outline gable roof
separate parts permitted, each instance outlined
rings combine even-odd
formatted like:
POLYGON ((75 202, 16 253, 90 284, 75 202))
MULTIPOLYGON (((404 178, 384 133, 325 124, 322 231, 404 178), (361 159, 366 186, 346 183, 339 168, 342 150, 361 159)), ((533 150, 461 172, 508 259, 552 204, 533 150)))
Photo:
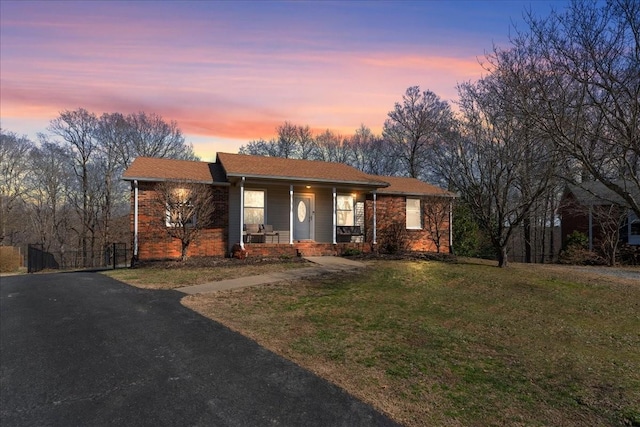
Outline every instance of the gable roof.
POLYGON ((222 185, 226 185, 226 180, 219 164, 204 162, 161 158, 141 157, 137 157, 123 174, 123 180, 156 181, 179 180, 222 185))
POLYGON ((426 183, 415 178, 384 176, 375 176, 375 178, 383 180, 389 183, 389 186, 378 190, 378 194, 403 195, 430 196, 438 196, 455 198, 455 194, 436 186, 426 183))
MULTIPOLYGON (((608 205, 616 205, 628 207, 628 203, 617 193, 607 187, 599 181, 590 181, 588 182, 584 182, 578 185, 568 184, 565 193, 573 194, 579 204, 585 206, 608 205)), ((636 197, 640 198, 640 194, 633 194, 635 193, 639 193, 632 190, 631 193, 636 197)), ((625 184, 622 180, 616 183, 621 186, 625 184)))
POLYGON ((278 180, 335 183, 361 185, 375 187, 385 187, 389 184, 379 177, 372 176, 345 164, 329 162, 248 155, 224 153, 217 153, 217 160, 222 166, 228 177, 260 178, 278 180))
POLYGON ((221 185, 228 185, 227 177, 238 178, 242 177, 292 181, 317 182, 357 185, 376 188, 379 194, 398 195, 432 196, 455 197, 453 193, 414 178, 370 175, 350 166, 340 163, 223 153, 218 153, 216 163, 161 158, 137 157, 123 175, 123 180, 154 181, 180 180, 221 185))

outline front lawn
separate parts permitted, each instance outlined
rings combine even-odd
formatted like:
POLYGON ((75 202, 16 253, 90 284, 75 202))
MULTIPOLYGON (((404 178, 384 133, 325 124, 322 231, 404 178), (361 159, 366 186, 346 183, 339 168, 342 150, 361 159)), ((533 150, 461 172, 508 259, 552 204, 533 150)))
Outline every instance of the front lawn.
POLYGON ((558 266, 518 265, 505 269, 474 262, 452 264, 424 261, 377 261, 359 272, 184 298, 183 304, 254 339, 266 347, 321 375, 409 426, 494 425, 561 425, 565 426, 640 425, 640 285, 630 280, 593 275, 558 266))
POLYGON ((226 258, 222 259, 212 258, 210 262, 206 262, 207 258, 199 259, 195 258, 185 261, 172 261, 152 263, 133 268, 106 271, 102 273, 115 279, 141 288, 154 289, 172 289, 216 281, 283 271, 295 268, 307 267, 311 264, 300 258, 282 259, 258 259, 260 258, 241 260, 226 258))

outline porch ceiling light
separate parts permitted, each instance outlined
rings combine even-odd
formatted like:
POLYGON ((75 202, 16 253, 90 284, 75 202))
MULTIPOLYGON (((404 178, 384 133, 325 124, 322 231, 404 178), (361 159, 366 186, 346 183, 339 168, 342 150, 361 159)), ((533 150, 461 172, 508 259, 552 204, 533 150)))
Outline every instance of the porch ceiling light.
POLYGON ((306 185, 306 189, 310 189, 312 187, 310 185, 306 185))

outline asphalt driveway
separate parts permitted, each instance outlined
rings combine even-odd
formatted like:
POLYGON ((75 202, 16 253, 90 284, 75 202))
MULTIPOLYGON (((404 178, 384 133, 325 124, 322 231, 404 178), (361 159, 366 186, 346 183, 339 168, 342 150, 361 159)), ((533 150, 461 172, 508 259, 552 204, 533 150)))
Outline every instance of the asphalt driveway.
POLYGON ((175 291, 149 291, 131 287, 97 273, 60 273, 6 277, 0 278, 0 426, 50 425, 71 426, 87 425, 168 426, 381 426, 396 425, 386 417, 327 382, 259 346, 254 342, 182 306, 179 301, 184 295, 175 291))

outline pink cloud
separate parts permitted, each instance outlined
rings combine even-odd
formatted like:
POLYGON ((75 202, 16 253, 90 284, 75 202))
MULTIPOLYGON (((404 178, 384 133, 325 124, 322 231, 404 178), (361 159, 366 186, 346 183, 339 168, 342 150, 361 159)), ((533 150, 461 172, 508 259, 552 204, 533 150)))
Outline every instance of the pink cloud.
MULTIPOLYGON (((175 120, 186 134, 216 138, 254 139, 272 137, 276 126, 287 120, 321 130, 329 128, 346 135, 351 133, 363 123, 379 133, 387 114, 409 86, 417 85, 433 91, 448 101, 456 98, 455 83, 477 78, 482 71, 475 58, 443 55, 438 48, 428 55, 420 53, 430 49, 413 44, 399 45, 332 46, 319 29, 301 22, 286 30, 276 25, 267 26, 235 30, 224 14, 210 19, 191 16, 188 22, 176 20, 176 25, 169 25, 152 12, 147 17, 142 9, 129 8, 129 14, 122 16, 123 3, 112 7, 99 3, 105 14, 79 16, 65 8, 11 18, 3 17, 3 38, 8 37, 2 46, 2 121, 51 120, 62 110, 83 107, 96 113, 148 111, 162 115, 167 120, 175 120)), ((80 9, 92 9, 90 4, 81 4, 80 9)))

